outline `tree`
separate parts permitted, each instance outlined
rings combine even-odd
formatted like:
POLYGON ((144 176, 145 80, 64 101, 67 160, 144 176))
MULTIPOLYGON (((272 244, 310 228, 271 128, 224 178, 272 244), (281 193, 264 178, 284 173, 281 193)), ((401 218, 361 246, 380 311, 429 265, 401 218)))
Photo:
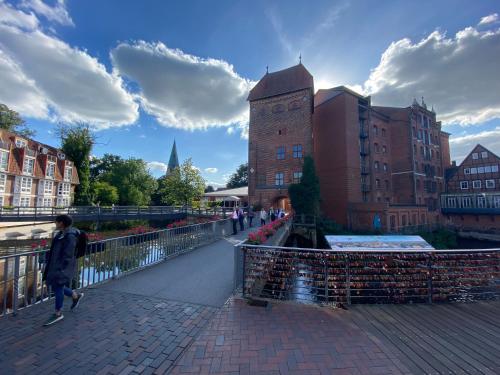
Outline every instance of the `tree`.
POLYGON ((97 180, 106 182, 118 190, 119 199, 118 201, 120 205, 149 205, 151 201, 151 197, 157 187, 157 183, 155 178, 149 174, 146 162, 141 159, 130 158, 126 160, 119 158, 108 158, 114 161, 107 167, 110 168, 101 174, 97 180))
POLYGON ((105 206, 109 206, 115 204, 119 201, 119 196, 118 189, 106 182, 97 181, 93 184, 92 189, 93 201, 105 206))
POLYGON ((290 185, 288 189, 292 207, 297 214, 313 215, 315 216, 319 215, 320 192, 319 181, 315 171, 314 160, 309 156, 305 156, 302 173, 302 177, 300 183, 290 185))
POLYGON ((110 171, 112 167, 122 160, 120 156, 111 154, 104 154, 103 158, 92 158, 90 162, 90 177, 92 181, 96 180, 101 176, 110 171))
POLYGON ((213 187, 214 186, 208 185, 205 189, 205 193, 213 192, 215 191, 213 187))
POLYGON ((61 125, 58 130, 61 141, 61 148, 69 160, 73 161, 78 173, 79 179, 79 185, 76 186, 74 205, 88 205, 91 203, 90 190, 90 155, 95 141, 95 137, 87 124, 79 124, 75 126, 61 125))
POLYGON ((0 103, 0 129, 2 129, 19 134, 20 135, 28 138, 32 137, 37 133, 33 130, 29 129, 26 125, 25 121, 20 117, 19 113, 15 111, 10 109, 7 105, 0 103))
POLYGON ((246 186, 248 186, 248 163, 244 163, 246 164, 241 164, 236 171, 230 178, 226 186, 227 186, 228 189, 241 187, 246 186))
POLYGON ((204 192, 205 186, 205 181, 201 176, 199 171, 193 167, 191 159, 189 159, 173 170, 169 175, 162 179, 158 193, 162 204, 173 205, 190 205, 200 200, 204 192))

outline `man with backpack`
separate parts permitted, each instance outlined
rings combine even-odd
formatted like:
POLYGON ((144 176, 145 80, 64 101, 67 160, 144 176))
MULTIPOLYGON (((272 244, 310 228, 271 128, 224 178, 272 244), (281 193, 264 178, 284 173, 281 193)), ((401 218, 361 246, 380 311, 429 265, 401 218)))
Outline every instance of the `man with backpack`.
POLYGON ((79 304, 84 295, 83 293, 78 293, 68 287, 72 282, 76 266, 76 259, 86 247, 86 234, 72 227, 72 218, 68 215, 60 215, 55 218, 56 229, 60 231, 53 238, 50 250, 46 256, 46 264, 43 275, 43 279, 47 285, 51 287, 55 295, 55 312, 44 325, 49 326, 63 319, 62 308, 64 300, 64 296, 72 297, 73 302, 71 306, 71 310, 75 309, 79 304))

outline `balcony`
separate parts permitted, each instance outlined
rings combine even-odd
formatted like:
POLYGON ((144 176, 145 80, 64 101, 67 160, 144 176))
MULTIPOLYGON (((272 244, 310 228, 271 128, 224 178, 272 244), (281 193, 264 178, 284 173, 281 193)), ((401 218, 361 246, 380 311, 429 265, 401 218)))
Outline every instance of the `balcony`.
POLYGON ((493 193, 468 193, 446 194, 441 194, 441 210, 443 214, 487 214, 496 215, 500 214, 500 192, 493 193))

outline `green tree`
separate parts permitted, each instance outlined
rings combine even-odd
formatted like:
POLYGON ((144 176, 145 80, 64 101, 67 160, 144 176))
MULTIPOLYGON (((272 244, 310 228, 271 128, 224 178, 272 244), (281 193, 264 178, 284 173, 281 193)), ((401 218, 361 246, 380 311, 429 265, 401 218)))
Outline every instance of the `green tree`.
POLYGON ((237 169, 235 173, 233 173, 228 182, 226 186, 228 189, 241 187, 246 186, 248 186, 248 163, 244 163, 246 164, 241 164, 237 169))
POLYGON ((90 162, 90 177, 92 181, 94 181, 107 172, 111 171, 112 167, 122 160, 121 156, 110 154, 104 154, 103 158, 92 158, 90 162))
POLYGON ((61 148, 69 160, 73 161, 78 173, 79 179, 79 185, 76 186, 74 205, 88 205, 91 203, 90 188, 90 155, 95 141, 95 137, 92 133, 88 125, 84 124, 78 124, 74 126, 66 125, 61 125, 58 130, 61 141, 61 148))
POLYGON ((155 178, 149 174, 146 162, 141 159, 130 158, 126 160, 121 159, 117 160, 111 164, 109 170, 104 172, 99 178, 99 181, 103 181, 117 188, 119 197, 118 201, 120 205, 149 205, 151 201, 151 197, 157 187, 157 183, 155 178))
POLYGON ((205 181, 201 176, 199 171, 193 167, 191 159, 188 159, 160 182, 160 188, 158 192, 162 204, 173 205, 190 205, 200 200, 204 192, 205 186, 205 181))
POLYGON ((108 206, 115 204, 119 201, 119 196, 118 189, 106 182, 101 181, 97 181, 92 185, 92 189, 93 201, 101 205, 108 206))
POLYGON ((319 212, 320 193, 319 180, 315 171, 314 160, 309 156, 305 156, 302 173, 302 177, 300 183, 290 185, 288 189, 292 207, 297 214, 313 215, 318 216, 319 212))
POLYGON ((214 192, 215 190, 213 186, 209 185, 205 188, 205 193, 214 192))
POLYGON ((0 129, 2 129, 16 133, 20 135, 28 138, 33 137, 36 133, 35 131, 28 128, 25 122, 21 117, 16 111, 10 109, 7 105, 0 103, 0 129))

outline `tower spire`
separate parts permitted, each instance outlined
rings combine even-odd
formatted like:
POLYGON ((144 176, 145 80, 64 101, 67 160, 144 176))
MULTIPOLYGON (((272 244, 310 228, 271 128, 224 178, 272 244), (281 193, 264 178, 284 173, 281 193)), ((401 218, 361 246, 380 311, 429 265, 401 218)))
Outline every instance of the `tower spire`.
POLYGON ((167 168, 166 176, 172 173, 174 169, 179 167, 178 154, 177 156, 176 142, 174 138, 174 141, 171 152, 167 168))
POLYGON ((301 64, 301 52, 299 55, 299 64, 301 64))

